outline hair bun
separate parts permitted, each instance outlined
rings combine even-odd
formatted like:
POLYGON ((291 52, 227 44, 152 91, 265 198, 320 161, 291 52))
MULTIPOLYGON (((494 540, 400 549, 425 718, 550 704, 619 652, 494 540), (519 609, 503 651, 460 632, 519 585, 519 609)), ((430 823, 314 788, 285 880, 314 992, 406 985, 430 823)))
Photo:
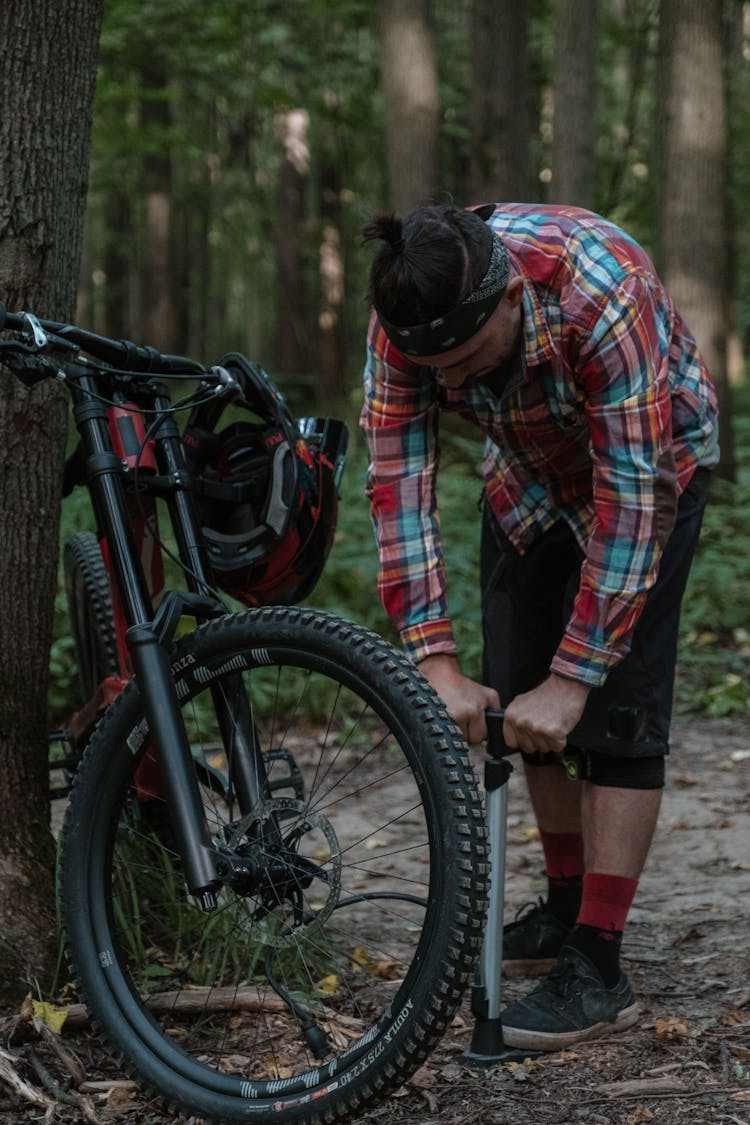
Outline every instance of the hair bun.
POLYGON ((374 216, 363 228, 363 236, 366 241, 375 240, 381 240, 387 243, 395 253, 400 253, 404 249, 403 222, 398 213, 382 213, 374 216))

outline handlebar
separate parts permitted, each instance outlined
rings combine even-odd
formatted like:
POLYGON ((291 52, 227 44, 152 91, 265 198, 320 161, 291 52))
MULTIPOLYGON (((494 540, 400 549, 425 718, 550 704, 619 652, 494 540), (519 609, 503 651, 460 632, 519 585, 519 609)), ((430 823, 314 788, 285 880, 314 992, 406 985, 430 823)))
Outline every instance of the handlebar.
POLYGON ((48 347, 83 351, 115 369, 140 374, 180 374, 202 376, 207 369, 195 360, 179 355, 163 354, 150 346, 140 346, 126 340, 115 340, 72 325, 39 319, 26 312, 9 312, 4 303, 0 301, 0 331, 11 330, 30 336, 34 341, 23 348, 25 353, 39 355, 48 347))

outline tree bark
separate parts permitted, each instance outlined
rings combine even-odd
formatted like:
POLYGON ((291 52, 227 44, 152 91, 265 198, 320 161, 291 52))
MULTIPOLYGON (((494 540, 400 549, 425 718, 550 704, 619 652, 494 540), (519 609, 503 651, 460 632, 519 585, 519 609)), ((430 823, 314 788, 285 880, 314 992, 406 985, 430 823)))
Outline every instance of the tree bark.
POLYGON ((105 228, 104 269, 106 281, 104 295, 104 333, 118 339, 133 336, 129 307, 130 287, 130 257, 127 249, 132 239, 131 211, 129 198, 124 192, 115 190, 108 194, 105 204, 105 228))
MULTIPOLYGON (((3 547, 0 557, 0 619, 4 625, 0 654, 0 1003, 23 994, 35 979, 46 984, 56 953, 53 882, 54 848, 49 825, 46 720, 49 654, 55 589, 60 491, 66 428, 66 405, 60 388, 44 384, 29 392, 5 371, 0 382, 0 523, 3 547)), ((101 0, 16 0, 4 7, 0 54, 0 150, 3 172, 0 182, 0 296, 11 309, 29 309, 44 317, 67 319, 73 315, 82 236, 101 0)))
POLYGON ((528 5, 525 0, 472 0, 472 38, 471 149, 470 172, 471 200, 475 202, 522 201, 529 197, 530 152, 529 148, 530 122, 528 49, 528 5))
POLYGON ((389 181, 389 202, 397 210, 405 212, 417 205, 434 199, 438 186, 439 97, 433 32, 427 0, 380 0, 381 80, 385 109, 386 150, 389 181))
POLYGON ((172 172, 170 146, 167 138, 172 122, 171 106, 165 90, 168 78, 165 65, 157 53, 142 64, 141 83, 145 96, 141 102, 141 120, 146 132, 153 131, 155 139, 143 159, 146 215, 142 285, 142 333, 147 343, 163 351, 170 352, 177 350, 176 333, 176 315, 173 289, 171 242, 172 236, 172 172))
POLYGON ((660 270, 673 298, 694 335, 718 387, 720 405, 721 475, 734 480, 734 453, 727 372, 727 353, 732 291, 729 249, 731 238, 728 219, 728 157, 724 45, 722 0, 661 0, 659 37, 657 150, 660 163, 659 188, 660 270))
POLYGON ((345 280, 341 195, 342 190, 340 166, 336 159, 334 144, 327 144, 323 144, 322 162, 319 173, 320 191, 319 290, 318 339, 318 368, 316 384, 316 399, 321 406, 342 397, 345 389, 343 323, 345 280))
POLYGON ((556 5, 554 42, 555 48, 553 83, 554 106, 551 179, 549 197, 551 201, 589 207, 593 205, 596 128, 596 60, 597 38, 596 33, 598 0, 567 0, 556 5))
POLYGON ((298 108, 277 115, 276 129, 281 148, 281 162, 279 176, 279 210, 276 241, 277 267, 277 284, 276 297, 277 315, 278 367, 283 372, 305 372, 312 368, 308 314, 306 275, 304 264, 306 233, 306 198, 310 173, 310 156, 308 136, 309 116, 306 110, 298 108))

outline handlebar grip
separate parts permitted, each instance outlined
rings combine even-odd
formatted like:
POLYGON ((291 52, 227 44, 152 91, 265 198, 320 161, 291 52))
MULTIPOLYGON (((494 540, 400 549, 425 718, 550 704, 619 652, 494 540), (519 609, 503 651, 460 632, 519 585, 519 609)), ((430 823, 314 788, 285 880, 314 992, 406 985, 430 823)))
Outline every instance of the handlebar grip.
POLYGON ((508 747, 504 741, 503 732, 503 723, 505 715, 504 709, 486 708, 485 715, 487 730, 487 753, 494 758, 502 758, 518 752, 515 748, 508 747))
POLYGON ((17 329, 23 326, 23 317, 21 314, 9 312, 5 303, 0 300, 0 332, 9 329, 17 329))

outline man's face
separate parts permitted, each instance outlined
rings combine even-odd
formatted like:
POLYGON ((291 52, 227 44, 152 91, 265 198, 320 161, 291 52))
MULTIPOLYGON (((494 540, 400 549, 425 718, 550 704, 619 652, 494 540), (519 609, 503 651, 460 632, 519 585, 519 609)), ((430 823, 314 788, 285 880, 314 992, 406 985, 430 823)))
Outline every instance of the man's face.
POLYGON ((505 293, 490 317, 478 332, 456 348, 450 349, 438 355, 409 357, 414 364, 437 369, 440 383, 451 389, 459 389, 469 379, 479 381, 491 380, 492 376, 507 365, 520 351, 522 339, 522 308, 523 282, 520 277, 514 277, 509 283, 505 293))

